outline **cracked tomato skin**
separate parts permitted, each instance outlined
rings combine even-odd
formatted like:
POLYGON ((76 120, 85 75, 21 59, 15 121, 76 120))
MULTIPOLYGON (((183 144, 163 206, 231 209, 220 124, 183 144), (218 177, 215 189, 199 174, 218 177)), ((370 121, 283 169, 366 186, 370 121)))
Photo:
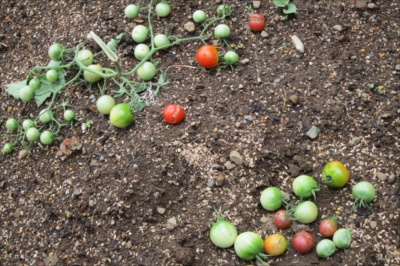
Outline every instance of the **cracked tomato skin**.
POLYGON ((212 45, 204 45, 197 50, 196 55, 196 59, 199 65, 207 69, 211 69, 217 66, 219 61, 219 57, 217 49, 212 45))
POLYGON ((254 32, 258 32, 262 31, 265 27, 265 19, 263 15, 261 14, 256 13, 256 14, 251 15, 249 19, 249 25, 250 29, 254 32))
POLYGON ((184 116, 184 109, 180 106, 176 104, 170 104, 166 106, 165 107, 162 114, 162 115, 165 121, 169 124, 177 124, 181 122, 183 120, 184 116))

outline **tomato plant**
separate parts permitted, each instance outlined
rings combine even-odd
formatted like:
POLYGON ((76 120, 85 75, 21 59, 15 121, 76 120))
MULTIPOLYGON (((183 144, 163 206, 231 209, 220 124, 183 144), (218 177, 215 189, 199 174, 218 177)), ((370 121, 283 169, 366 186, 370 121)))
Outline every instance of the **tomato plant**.
POLYGON ((304 231, 302 231, 295 234, 292 240, 292 245, 297 252, 303 254, 308 253, 314 246, 314 240, 313 236, 309 233, 304 231))
POLYGON ((57 43, 54 43, 49 47, 48 54, 51 59, 55 61, 61 61, 63 57, 64 52, 64 48, 61 44, 57 43))
POLYGON ((238 54, 236 52, 232 51, 227 51, 224 55, 224 59, 229 65, 233 65, 233 64, 237 63, 238 59, 238 54))
POLYGON ((279 189, 275 187, 267 187, 261 194, 260 201, 263 208, 269 211, 275 211, 279 209, 281 207, 282 203, 282 195, 280 189, 279 189))
POLYGON ((23 130, 25 130, 25 131, 34 126, 34 122, 30 119, 27 119, 23 121, 22 126, 23 130))
POLYGON ((168 104, 168 105, 164 107, 162 114, 163 117, 165 121, 169 124, 177 124, 181 122, 184 118, 184 109, 180 105, 174 104, 168 104))
POLYGON ((134 27, 132 31, 132 38, 135 42, 139 43, 143 43, 147 38, 149 31, 145 26, 141 25, 138 25, 134 27))
POLYGON ((351 244, 352 240, 352 235, 350 230, 345 228, 341 228, 336 231, 333 236, 333 239, 332 239, 337 248, 344 249, 349 248, 351 244))
POLYGON ((214 46, 210 45, 204 45, 197 50, 196 55, 196 59, 199 65, 207 69, 211 69, 217 66, 219 61, 219 57, 217 49, 214 46))
POLYGON ((96 106, 98 111, 102 114, 106 115, 110 114, 110 113, 112 109, 115 105, 115 100, 109 95, 101 95, 96 102, 96 106))
POLYGON ((217 25, 214 30, 214 34, 217 38, 224 39, 228 38, 230 35, 230 27, 225 24, 219 24, 221 25, 217 25))
POLYGON ((53 120, 54 116, 53 112, 51 110, 45 109, 41 111, 39 115, 39 120, 44 124, 50 123, 53 120))
POLYGON ((6 122, 6 128, 11 131, 16 131, 18 128, 18 121, 14 118, 9 118, 6 122))
POLYGON ((92 64, 94 59, 94 55, 93 54, 90 50, 85 49, 78 51, 78 60, 81 61, 84 66, 88 66, 92 64))
POLYGON ((327 258, 331 256, 336 250, 336 246, 335 246, 334 242, 328 239, 323 239, 317 244, 316 249, 318 256, 322 258, 327 258))
POLYGON ((154 38, 154 43, 157 48, 165 46, 170 44, 170 42, 168 38, 165 34, 157 34, 154 38))
POLYGON ((257 14, 252 14, 249 19, 249 26, 252 31, 257 32, 262 31, 265 27, 265 19, 263 15, 256 13, 257 14))
POLYGON ((320 222, 319 229, 320 234, 325 237, 332 237, 335 232, 337 231, 338 227, 336 220, 333 218, 329 218, 325 219, 320 222))
POLYGON ((43 131, 40 135, 40 142, 45 145, 49 145, 53 143, 54 139, 54 134, 50 131, 48 130, 43 131))
POLYGON ((286 210, 278 210, 274 215, 274 224, 278 229, 282 229, 284 230, 289 228, 292 224, 292 220, 289 219, 286 214, 286 210))
POLYGON ((11 153, 13 150, 13 145, 10 143, 6 143, 3 148, 2 151, 4 153, 11 153))
POLYGON ((256 257, 260 262, 261 258, 265 258, 265 254, 262 253, 263 247, 263 241, 261 237, 257 234, 253 232, 244 232, 240 234, 239 234, 236 239, 234 244, 234 248, 235 252, 238 256, 240 258, 243 260, 248 261, 252 260, 256 257))
POLYGON ((342 187, 347 183, 349 179, 349 175, 348 171, 344 165, 341 162, 337 161, 330 161, 324 168, 322 172, 322 182, 329 187, 337 188, 342 187))
POLYGON ((146 62, 138 69, 137 73, 140 79, 145 80, 145 81, 153 79, 156 74, 156 68, 154 64, 150 62, 146 62))
POLYGON ((116 105, 111 109, 110 116, 110 123, 116 127, 120 128, 124 128, 127 127, 132 124, 133 120, 133 115, 131 112, 129 105, 125 103, 121 103, 116 105))
POLYGON ((156 11, 157 16, 161 17, 165 17, 169 15, 170 11, 170 6, 166 3, 158 3, 155 8, 155 13, 156 11))
POLYGON ((264 241, 263 245, 264 251, 268 254, 272 256, 277 256, 282 254, 286 251, 287 247, 287 241, 285 237, 281 234, 277 233, 275 234, 269 235, 264 241))
MULTIPOLYGON (((85 82, 86 81, 90 83, 94 83, 99 81, 103 78, 101 76, 86 70, 85 70, 83 75, 84 75, 85 82)), ((97 64, 93 64, 88 66, 88 68, 89 68, 96 71, 101 72, 102 72, 102 68, 101 65, 97 64)))
POLYGON ((28 129, 25 133, 26 136, 29 141, 35 141, 39 138, 40 134, 39 130, 36 128, 34 127, 32 127, 28 129))
POLYGON ((206 19, 207 17, 205 12, 201 10, 196 10, 193 14, 192 19, 193 17, 193 21, 195 21, 197 23, 203 23, 206 19))
POLYGON ((220 16, 229 16, 231 13, 231 8, 227 5, 219 5, 217 9, 217 14, 220 16))
POLYGON ((318 186, 316 181, 311 177, 306 175, 299 175, 293 182, 292 186, 295 194, 303 199, 307 199, 313 196, 315 200, 316 196, 315 192, 319 191, 319 186, 318 186))
POLYGON ((355 200, 355 202, 352 208, 352 210, 362 207, 366 208, 364 207, 370 208, 368 204, 369 203, 373 201, 375 197, 375 189, 373 185, 370 182, 366 181, 361 181, 354 186, 352 190, 352 194, 355 200))
POLYGON ((215 222, 212 226, 210 230, 210 238, 213 244, 221 248, 226 248, 230 247, 234 244, 238 234, 236 227, 231 223, 228 221, 224 220, 218 212, 216 212, 217 214, 217 222, 215 222))
POLYGON ((130 19, 133 19, 137 17, 139 13, 139 7, 133 4, 131 4, 127 6, 126 7, 124 11, 126 17, 130 19))

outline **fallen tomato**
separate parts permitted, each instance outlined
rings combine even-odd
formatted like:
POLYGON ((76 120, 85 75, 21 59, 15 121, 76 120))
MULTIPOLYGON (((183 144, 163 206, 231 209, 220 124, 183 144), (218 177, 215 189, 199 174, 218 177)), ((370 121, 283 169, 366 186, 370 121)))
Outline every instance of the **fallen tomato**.
POLYGON ((322 220, 319 226, 319 231, 322 236, 327 237, 332 237, 336 231, 337 231, 338 227, 336 220, 333 218, 329 218, 322 220))
POLYGON ((272 256, 278 256, 282 254, 286 251, 287 247, 287 241, 285 237, 281 234, 277 233, 269 236, 264 240, 264 242, 263 246, 266 253, 272 256))
POLYGON ((184 109, 180 106, 176 104, 170 104, 166 106, 165 107, 162 114, 162 115, 165 121, 170 124, 177 124, 181 122, 183 120, 184 116, 184 109))
POLYGON ((297 252, 303 254, 308 253, 314 246, 314 240, 312 236, 312 235, 307 232, 303 231, 302 231, 295 234, 292 240, 292 245, 297 252))
POLYGON ((219 57, 217 49, 212 45, 204 45, 197 50, 196 55, 196 59, 199 65, 207 69, 211 69, 217 66, 219 61, 219 57))
POLYGON ((133 120, 133 115, 131 112, 129 105, 125 103, 121 103, 116 105, 111 109, 110 116, 110 123, 116 127, 120 128, 124 128, 132 124, 133 120))
POLYGON ((274 225, 279 229, 287 229, 291 226, 292 222, 293 221, 289 219, 286 214, 286 210, 280 210, 276 212, 274 216, 274 225))
POLYGON ((257 32, 258 32, 263 30, 265 26, 265 19, 263 15, 259 14, 252 14, 249 19, 249 26, 252 31, 257 32))
POLYGON ((330 161, 324 168, 322 172, 322 182, 329 187, 337 188, 342 187, 348 182, 349 178, 349 173, 345 166, 340 162, 338 161, 330 161))

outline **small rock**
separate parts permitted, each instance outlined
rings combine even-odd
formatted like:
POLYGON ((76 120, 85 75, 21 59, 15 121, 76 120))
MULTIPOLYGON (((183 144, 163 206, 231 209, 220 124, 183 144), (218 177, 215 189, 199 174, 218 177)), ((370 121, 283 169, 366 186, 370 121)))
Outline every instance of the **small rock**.
POLYGON ((82 189, 78 189, 73 192, 73 196, 78 196, 82 193, 82 189))
POLYGON ((279 39, 278 37, 273 37, 271 40, 270 44, 272 45, 270 46, 273 46, 278 43, 279 39))
POLYGON ((291 95, 289 98, 289 99, 293 104, 297 104, 298 102, 298 96, 296 95, 291 95))
POLYGON ((319 5, 314 5, 314 9, 317 10, 320 8, 319 5))
POLYGON ((94 160, 91 160, 89 164, 91 167, 95 167, 98 166, 98 163, 96 159, 92 159, 94 160))
POLYGON ((229 161, 228 161, 224 164, 227 170, 230 170, 234 168, 234 165, 229 161))
POLYGON ((386 114, 382 114, 381 117, 384 118, 388 118, 392 115, 389 113, 384 113, 386 114))
POLYGON ((128 249, 132 247, 132 242, 130 241, 129 240, 126 244, 126 248, 128 248, 128 249))
POLYGON ((184 24, 184 29, 189 32, 194 32, 195 30, 195 24, 192 22, 186 22, 188 23, 184 24))
POLYGON ((236 151, 235 150, 231 152, 230 155, 230 160, 239 165, 241 165, 243 162, 241 155, 236 151))
POLYGON ((249 63, 249 59, 245 58, 239 62, 242 64, 248 64, 249 63))
POLYGON ((165 212, 165 208, 159 207, 157 207, 157 212, 160 214, 164 214, 165 212))
POLYGON ((395 179, 396 181, 396 176, 393 174, 392 174, 388 176, 390 177, 387 179, 388 184, 389 183, 390 184, 394 183, 395 179))
POLYGON ((240 128, 241 124, 241 122, 236 122, 235 125, 236 128, 240 128))
POLYGON ((367 7, 370 9, 373 9, 377 6, 373 3, 368 3, 367 7))
POLYGON ((375 229, 377 225, 377 222, 373 221, 371 221, 369 225, 370 225, 371 229, 375 229))
POLYGON ((95 205, 95 201, 94 200, 90 200, 89 202, 89 206, 92 207, 95 205))
POLYGON ((288 172, 292 175, 290 176, 297 177, 299 175, 301 170, 302 170, 301 168, 293 164, 288 164, 289 169, 288 172))
POLYGON ((185 266, 190 266, 194 264, 196 255, 195 251, 191 248, 181 247, 176 247, 174 250, 174 255, 177 263, 180 263, 185 266))
POLYGON ((335 25, 331 28, 335 31, 341 32, 343 28, 342 27, 341 25, 335 25))
POLYGON ((19 151, 19 157, 18 155, 19 160, 20 160, 26 157, 27 155, 27 151, 24 149, 19 151))
POLYGON ((386 181, 387 179, 387 177, 384 173, 378 172, 377 171, 376 176, 382 181, 386 181))
POLYGON ((244 119, 248 121, 253 121, 253 119, 251 115, 246 115, 245 114, 244 119))
POLYGON ((225 178, 224 174, 221 172, 218 174, 218 176, 215 181, 216 186, 222 186, 224 184, 225 178))
POLYGON ((398 64, 395 66, 395 70, 400 71, 400 64, 398 64))
POLYGON ((315 139, 318 135, 320 133, 320 129, 318 127, 314 126, 312 126, 306 134, 306 135, 312 139, 315 139))
POLYGON ((175 217, 171 217, 173 218, 168 219, 167 223, 172 224, 170 225, 176 226, 177 224, 176 218, 175 217))
POLYGON ((294 43, 296 50, 297 51, 300 53, 304 53, 304 46, 300 39, 295 35, 294 35, 292 36, 291 37, 293 43, 294 43))
POLYGON ((359 137, 353 137, 349 144, 352 146, 355 146, 361 142, 361 138, 359 137))
POLYGON ((208 185, 211 189, 214 185, 215 181, 212 179, 208 180, 207 186, 208 185))
POLYGON ((268 222, 268 218, 264 216, 260 219, 260 222, 264 223, 268 222))
POLYGON ((254 9, 258 9, 260 6, 260 1, 253 1, 253 7, 254 9))
POLYGON ((263 30, 260 35, 261 35, 261 37, 265 38, 269 36, 269 34, 265 31, 263 30))

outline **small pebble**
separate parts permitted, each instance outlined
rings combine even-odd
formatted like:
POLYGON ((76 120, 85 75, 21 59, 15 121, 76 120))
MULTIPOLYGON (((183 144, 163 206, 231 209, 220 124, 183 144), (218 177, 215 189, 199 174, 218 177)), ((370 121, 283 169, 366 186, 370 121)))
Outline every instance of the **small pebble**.
POLYGON ((253 1, 253 7, 254 9, 258 9, 260 6, 260 2, 262 1, 253 1))
POLYGON ((293 43, 294 43, 296 50, 297 51, 300 53, 304 53, 304 45, 299 38, 295 35, 294 35, 292 36, 291 37, 293 43))
POLYGON ((341 32, 342 30, 342 26, 340 25, 336 25, 331 28, 335 31, 341 32))
POLYGON ((278 44, 276 43, 280 40, 279 39, 278 37, 274 37, 272 38, 270 44, 271 42, 271 46, 274 46, 276 44, 278 44))
POLYGON ((371 221, 369 225, 370 225, 371 229, 375 229, 377 225, 377 222, 373 221, 371 221))
POLYGON ((267 32, 263 30, 260 35, 261 35, 261 37, 265 38, 269 36, 267 32))
POLYGON ((400 71, 400 64, 398 64, 395 66, 395 70, 400 71))
POLYGON ((312 126, 306 134, 309 138, 314 139, 319 135, 320 131, 320 129, 318 127, 314 126, 312 126))
POLYGON ((250 60, 246 58, 245 58, 239 62, 242 64, 248 64, 250 60))
POLYGON ((232 170, 230 169, 234 168, 234 165, 229 161, 228 161, 224 164, 227 170, 232 170))
POLYGON ((222 186, 224 184, 225 178, 224 174, 221 172, 218 174, 218 176, 215 181, 216 186, 222 186))
POLYGON ((373 3, 368 3, 367 7, 370 9, 373 9, 377 6, 373 3))
POLYGON ((195 30, 195 24, 192 22, 186 22, 188 23, 184 24, 184 29, 189 32, 194 32, 195 30))
POLYGON ((298 102, 298 96, 296 95, 291 95, 289 98, 289 99, 293 104, 297 104, 298 102))
POLYGON ((241 165, 243 162, 242 156, 236 151, 234 150, 235 151, 231 151, 230 156, 230 160, 239 165, 241 165))
POLYGON ((244 119, 248 121, 253 121, 253 119, 251 115, 246 115, 245 114, 244 119))
POLYGON ((376 176, 382 181, 386 181, 387 179, 387 177, 384 173, 378 172, 377 171, 376 176))

